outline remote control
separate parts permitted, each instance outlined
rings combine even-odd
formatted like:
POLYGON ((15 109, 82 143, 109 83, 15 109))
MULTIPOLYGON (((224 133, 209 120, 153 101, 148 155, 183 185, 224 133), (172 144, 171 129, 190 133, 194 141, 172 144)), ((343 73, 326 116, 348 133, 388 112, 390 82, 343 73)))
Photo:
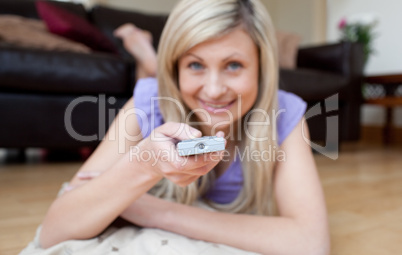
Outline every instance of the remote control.
POLYGON ((193 139, 185 140, 182 141, 177 144, 177 148, 180 156, 184 156, 200 154, 211 152, 220 151, 225 149, 225 139, 221 137, 213 136, 206 136, 202 137, 193 139))

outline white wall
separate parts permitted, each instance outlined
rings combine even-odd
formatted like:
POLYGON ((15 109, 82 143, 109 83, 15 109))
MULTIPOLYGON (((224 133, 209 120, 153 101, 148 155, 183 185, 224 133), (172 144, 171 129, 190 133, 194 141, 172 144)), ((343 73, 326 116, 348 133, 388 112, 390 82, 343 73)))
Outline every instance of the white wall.
POLYGON ((326 36, 326 5, 325 0, 261 0, 266 6, 272 17, 275 27, 280 30, 299 34, 302 38, 302 45, 308 45, 321 43, 325 42, 326 36))

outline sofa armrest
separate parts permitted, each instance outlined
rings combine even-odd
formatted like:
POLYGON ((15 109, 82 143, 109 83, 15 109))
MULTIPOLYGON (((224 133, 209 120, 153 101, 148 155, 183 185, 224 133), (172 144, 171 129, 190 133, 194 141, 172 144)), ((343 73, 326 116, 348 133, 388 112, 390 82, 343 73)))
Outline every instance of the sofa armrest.
POLYGON ((347 76, 362 75, 364 64, 364 59, 363 48, 361 44, 346 42, 338 42, 340 43, 329 44, 302 48, 298 50, 297 64, 298 68, 303 68, 314 69, 331 72, 347 76))
POLYGON ((119 94, 126 94, 132 89, 133 77, 131 67, 127 62, 116 56, 110 54, 94 53, 87 54, 81 53, 19 48, 19 47, 8 46, 6 47, 0 47, 0 89, 3 91, 26 91, 69 94, 96 94, 100 93, 119 94))

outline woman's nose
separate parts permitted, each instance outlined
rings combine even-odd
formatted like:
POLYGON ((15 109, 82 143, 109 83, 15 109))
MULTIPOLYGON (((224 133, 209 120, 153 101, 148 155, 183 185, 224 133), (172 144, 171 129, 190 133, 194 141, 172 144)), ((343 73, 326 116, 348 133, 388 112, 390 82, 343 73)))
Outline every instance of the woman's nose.
POLYGON ((227 88, 223 80, 219 74, 220 73, 214 72, 210 72, 212 73, 209 73, 205 83, 204 86, 205 92, 207 96, 211 99, 218 99, 222 97, 227 91, 227 88))

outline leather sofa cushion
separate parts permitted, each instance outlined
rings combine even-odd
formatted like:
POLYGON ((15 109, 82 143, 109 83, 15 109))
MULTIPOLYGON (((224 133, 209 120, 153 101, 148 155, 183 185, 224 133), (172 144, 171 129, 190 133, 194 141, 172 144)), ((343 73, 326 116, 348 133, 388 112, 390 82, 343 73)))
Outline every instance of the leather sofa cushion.
POLYGON ((106 96, 104 101, 96 95, 85 101, 81 100, 74 105, 70 104, 73 100, 80 99, 80 96, 64 95, 56 96, 49 94, 0 93, 0 114, 2 121, 0 127, 1 138, 0 145, 4 147, 18 148, 35 147, 60 148, 62 149, 73 148, 79 148, 85 146, 95 147, 104 136, 107 129, 113 117, 110 113, 118 114, 116 113, 127 101, 129 97, 116 97, 115 101, 109 101, 109 96, 106 96), (66 117, 68 121, 68 124, 64 122, 66 117), (73 107, 68 110, 68 106, 73 107), (104 112, 99 110, 104 108, 104 112), (79 136, 84 136, 82 140, 79 136))
POLYGON ((339 93, 342 89, 348 85, 348 81, 347 77, 329 72, 323 71, 319 71, 311 69, 304 69, 300 68, 295 70, 281 69, 280 72, 280 80, 279 87, 284 90, 291 92, 299 96, 305 100, 321 100, 334 94, 339 93))
POLYGON ((0 54, 0 75, 1 79, 0 88, 3 91, 19 91, 39 93, 80 94, 96 94, 105 93, 117 95, 130 93, 133 81, 128 80, 132 76, 130 73, 131 65, 117 56, 106 54, 95 53, 91 54, 84 54, 72 52, 56 52, 41 50, 29 49, 25 49, 14 47, 2 47, 0 54))
POLYGON ((123 11, 98 5, 93 8, 90 15, 92 22, 96 26, 118 47, 120 55, 130 59, 132 59, 131 55, 126 52, 122 44, 121 40, 113 36, 113 31, 118 27, 123 24, 128 23, 132 23, 138 27, 144 30, 151 32, 153 39, 153 45, 155 49, 157 49, 162 31, 166 22, 168 15, 158 15, 144 14, 143 12, 127 11, 123 11))

